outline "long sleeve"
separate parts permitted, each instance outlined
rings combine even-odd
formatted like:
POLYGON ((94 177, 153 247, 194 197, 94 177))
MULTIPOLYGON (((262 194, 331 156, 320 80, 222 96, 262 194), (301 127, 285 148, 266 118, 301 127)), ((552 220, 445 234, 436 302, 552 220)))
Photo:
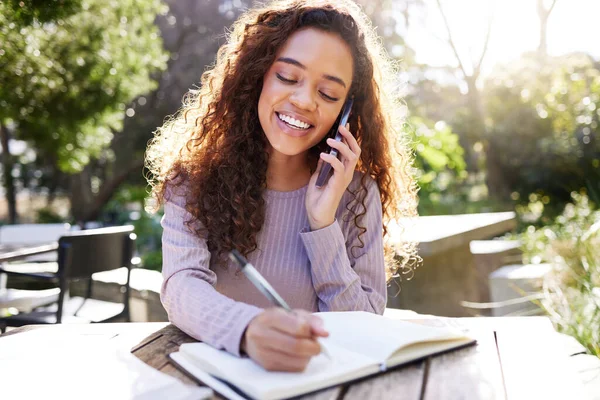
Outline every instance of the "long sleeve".
POLYGON ((311 263, 312 282, 318 297, 320 311, 367 311, 382 314, 387 300, 382 225, 382 211, 379 191, 375 181, 369 179, 367 187, 368 191, 365 199, 366 213, 362 219, 362 224, 368 230, 360 237, 364 244, 362 248, 352 248, 360 243, 358 239, 359 230, 351 218, 347 224, 347 241, 338 219, 328 227, 314 231, 302 231, 300 235, 311 263))
POLYGON ((235 301, 219 293, 214 287, 217 279, 215 274, 209 267, 211 255, 207 247, 206 241, 190 231, 185 222, 189 219, 190 215, 185 209, 184 197, 174 195, 170 190, 164 208, 164 216, 161 222, 163 229, 162 243, 163 259, 163 284, 161 290, 161 300, 169 316, 169 320, 183 331, 195 338, 239 356, 239 347, 242 336, 250 320, 263 310, 245 303, 235 301))

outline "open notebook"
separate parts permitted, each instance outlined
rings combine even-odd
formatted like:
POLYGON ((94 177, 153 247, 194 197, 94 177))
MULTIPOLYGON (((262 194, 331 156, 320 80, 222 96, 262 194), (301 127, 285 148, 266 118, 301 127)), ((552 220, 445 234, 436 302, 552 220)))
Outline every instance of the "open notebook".
POLYGON ((331 312, 327 313, 317 313, 324 321, 325 326, 331 335, 322 341, 332 356, 330 360, 322 354, 312 358, 304 372, 298 373, 276 372, 268 372, 249 358, 240 358, 202 343, 189 343, 181 345, 179 351, 170 355, 174 363, 227 397, 233 397, 211 384, 212 379, 202 380, 208 374, 221 380, 236 388, 237 392, 249 398, 264 400, 275 400, 300 395, 370 375, 376 374, 390 367, 397 366, 435 354, 475 343, 475 340, 467 336, 463 332, 449 328, 431 327, 403 321, 389 319, 379 315, 365 312, 331 312))

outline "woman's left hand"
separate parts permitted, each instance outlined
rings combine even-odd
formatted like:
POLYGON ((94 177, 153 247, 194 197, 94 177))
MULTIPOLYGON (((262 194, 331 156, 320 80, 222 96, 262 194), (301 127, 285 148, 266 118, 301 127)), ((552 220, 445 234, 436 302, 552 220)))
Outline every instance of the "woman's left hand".
POLYGON ((352 180, 356 166, 360 157, 361 150, 356 140, 350 132, 348 128, 349 124, 344 127, 340 126, 339 130, 343 138, 341 142, 337 142, 332 138, 327 139, 327 144, 331 147, 337 149, 341 159, 339 160, 328 153, 321 153, 318 165, 309 182, 305 203, 311 230, 315 230, 323 228, 332 224, 335 219, 335 214, 344 193, 348 186, 352 180), (333 175, 329 179, 325 186, 318 188, 315 185, 319 173, 325 162, 332 164, 333 175))

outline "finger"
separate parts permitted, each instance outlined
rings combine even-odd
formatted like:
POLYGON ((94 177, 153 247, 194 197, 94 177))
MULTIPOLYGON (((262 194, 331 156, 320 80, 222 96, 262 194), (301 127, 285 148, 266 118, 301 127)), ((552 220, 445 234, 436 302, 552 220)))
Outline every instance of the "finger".
POLYGON ((268 351, 263 352, 265 353, 261 353, 258 361, 266 370, 271 371, 299 372, 303 371, 310 360, 310 357, 298 357, 290 356, 285 354, 268 351))
POLYGON ((349 123, 344 127, 340 126, 339 130, 342 134, 343 138, 347 140, 347 144, 353 153, 354 153, 358 156, 360 156, 361 151, 360 147, 357 142, 356 139, 349 130, 349 123))
POLYGON ((314 338, 299 338, 286 334, 274 329, 269 329, 264 331, 259 340, 260 346, 273 352, 281 353, 293 357, 311 357, 321 353, 320 345, 314 338))
MULTIPOLYGON (((354 158, 349 159, 345 157, 342 160, 342 161, 346 167, 348 165, 356 166, 356 165, 358 162, 358 157, 353 151, 352 154, 354 154, 354 158)), ((346 139, 344 137, 343 142, 351 151, 352 151, 350 148, 348 143, 346 139)))
POLYGON ((311 185, 317 178, 322 168, 323 162, 324 161, 319 158, 317 163, 315 171, 313 172, 309 181, 309 185, 311 185))
POLYGON ((336 149, 340 152, 343 158, 343 159, 355 164, 357 162, 358 158, 356 154, 351 151, 351 150, 346 143, 342 142, 335 141, 335 140, 330 138, 327 140, 327 144, 336 149))
POLYGON ((345 169, 343 163, 336 157, 327 153, 320 153, 320 158, 327 162, 331 164, 332 168, 336 171, 343 174, 345 169))
POLYGON ((325 329, 323 321, 320 317, 314 315, 310 315, 309 317, 309 321, 311 328, 312 333, 316 336, 321 337, 327 337, 329 336, 329 332, 325 329))
POLYGON ((330 334, 325 330, 323 320, 318 316, 314 315, 306 310, 297 309, 293 311, 297 315, 307 320, 310 325, 312 333, 316 336, 326 337, 330 334))
POLYGON ((319 159, 317 164, 316 171, 317 175, 320 172, 323 166, 323 160, 321 159, 319 159))
POLYGON ((267 325, 283 333, 302 338, 310 338, 312 337, 310 325, 306 319, 280 308, 275 308, 266 315, 267 321, 266 320, 267 325))

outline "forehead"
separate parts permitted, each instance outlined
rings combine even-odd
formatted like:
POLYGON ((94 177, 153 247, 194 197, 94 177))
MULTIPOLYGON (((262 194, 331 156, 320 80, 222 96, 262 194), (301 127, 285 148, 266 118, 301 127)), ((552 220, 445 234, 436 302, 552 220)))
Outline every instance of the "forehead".
POLYGON ((349 84, 352 80, 353 66, 353 62, 351 50, 347 43, 336 33, 327 32, 313 28, 304 28, 293 33, 285 43, 278 53, 277 57, 289 57, 294 59, 306 66, 308 71, 320 74, 324 74, 335 75, 340 77, 349 84))

